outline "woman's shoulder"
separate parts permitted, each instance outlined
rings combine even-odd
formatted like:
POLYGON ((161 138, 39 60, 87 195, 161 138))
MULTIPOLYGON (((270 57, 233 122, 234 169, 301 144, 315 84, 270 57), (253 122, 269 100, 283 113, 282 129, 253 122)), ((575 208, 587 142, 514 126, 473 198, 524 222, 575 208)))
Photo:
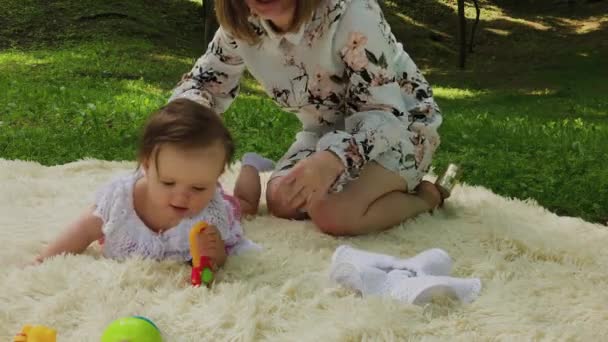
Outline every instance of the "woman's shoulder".
POLYGON ((319 25, 327 24, 331 24, 335 22, 340 21, 344 13, 350 5, 353 0, 321 0, 315 11, 311 17, 309 25, 315 28, 319 25))
POLYGON ((307 26, 305 35, 307 36, 309 44, 318 39, 331 39, 345 31, 351 32, 354 28, 358 30, 365 29, 360 27, 361 23, 365 23, 367 17, 380 9, 377 0, 322 0, 312 16, 307 26))
POLYGON ((382 12, 378 0, 327 0, 330 5, 339 8, 339 20, 354 25, 360 24, 366 20, 360 21, 360 19, 366 19, 371 14, 382 12))
POLYGON ((366 13, 366 11, 372 10, 379 6, 378 0, 322 0, 320 3, 311 19, 313 21, 320 19, 324 17, 337 21, 344 20, 344 13, 353 13, 357 15, 361 15, 366 13))

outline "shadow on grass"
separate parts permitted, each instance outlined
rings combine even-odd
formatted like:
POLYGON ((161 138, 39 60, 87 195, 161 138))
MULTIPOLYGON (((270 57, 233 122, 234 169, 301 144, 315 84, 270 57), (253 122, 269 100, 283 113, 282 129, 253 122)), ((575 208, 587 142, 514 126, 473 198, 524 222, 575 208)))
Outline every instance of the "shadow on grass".
MULTIPOLYGON (((524 66, 532 68, 541 67, 552 62, 556 54, 567 54, 572 55, 595 52, 608 59, 608 40, 601 38, 608 35, 608 1, 578 4, 576 11, 540 10, 543 6, 531 6, 500 1, 481 1, 482 14, 481 21, 475 37, 475 52, 468 55, 467 70, 472 73, 491 74, 499 76, 501 71, 509 71, 514 65, 518 71, 524 66), (535 12, 530 10, 534 7, 540 9, 535 12)), ((426 1, 422 3, 411 0, 386 1, 385 12, 394 33, 417 63, 432 72, 438 70, 444 73, 461 72, 457 69, 458 47, 457 31, 458 27, 455 8, 442 1, 426 1)), ((470 31, 472 20, 472 7, 468 4, 468 28, 470 31)), ((552 0, 540 0, 533 3, 542 4, 556 3, 552 0)))
POLYGON ((158 45, 174 49, 203 52, 202 39, 203 32, 202 9, 200 4, 189 0, 129 1, 110 0, 101 2, 90 0, 75 1, 65 0, 46 1, 30 0, 0 0, 0 23, 0 49, 11 47, 27 48, 45 46, 55 46, 86 41, 123 37, 130 38, 137 37, 147 39, 158 45))

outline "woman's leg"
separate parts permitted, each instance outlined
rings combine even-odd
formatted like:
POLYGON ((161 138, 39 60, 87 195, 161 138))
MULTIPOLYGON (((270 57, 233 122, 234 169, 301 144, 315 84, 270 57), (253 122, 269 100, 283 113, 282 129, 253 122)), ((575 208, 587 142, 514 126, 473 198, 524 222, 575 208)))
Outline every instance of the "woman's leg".
POLYGON ((285 203, 279 198, 277 190, 283 176, 287 175, 292 168, 300 161, 309 157, 315 153, 316 145, 319 138, 317 134, 311 132, 303 131, 296 134, 296 139, 282 158, 277 163, 276 170, 267 184, 266 193, 267 205, 271 214, 280 218, 301 220, 309 218, 306 212, 299 209, 292 208, 285 203))
POLYGON ((388 170, 373 161, 363 168, 359 178, 346 185, 342 192, 328 194, 325 198, 308 208, 308 213, 313 221, 323 232, 334 235, 358 235, 381 231, 387 229, 421 213, 427 212, 439 205, 441 201, 441 195, 434 184, 424 181, 416 188, 416 194, 406 193, 407 187, 405 180, 398 174, 388 170))
POLYGON ((371 162, 363 168, 359 178, 346 185, 341 192, 329 194, 323 199, 311 207, 306 208, 305 213, 300 209, 294 209, 281 202, 276 191, 281 178, 277 177, 270 181, 267 188, 267 200, 271 213, 276 216, 289 219, 303 219, 310 217, 318 228, 323 232, 334 235, 360 235, 384 230, 422 213, 437 207, 441 201, 441 195, 434 184, 424 181, 416 188, 417 194, 410 194, 406 192, 407 188, 406 182, 400 175, 386 169, 375 162, 371 162))

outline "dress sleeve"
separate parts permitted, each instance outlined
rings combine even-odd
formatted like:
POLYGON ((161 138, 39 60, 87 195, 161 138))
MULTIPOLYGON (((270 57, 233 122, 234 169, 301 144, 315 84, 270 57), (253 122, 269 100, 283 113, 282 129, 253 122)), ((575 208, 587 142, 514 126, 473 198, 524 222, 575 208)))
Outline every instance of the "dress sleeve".
POLYGON ((346 169, 336 182, 338 186, 358 177, 361 168, 367 163, 398 144, 402 139, 412 139, 429 124, 435 128, 441 124, 441 115, 432 95, 432 90, 410 57, 396 41, 384 17, 380 8, 375 0, 352 0, 341 17, 334 38, 334 53, 344 65, 344 73, 339 77, 335 77, 334 81, 346 83, 346 122, 344 131, 329 132, 320 139, 316 150, 329 150, 339 157, 346 169))
POLYGON ((127 175, 114 178, 100 187, 95 194, 94 199, 94 208, 93 215, 99 217, 103 222, 102 231, 104 235, 111 234, 120 224, 128 214, 128 210, 129 206, 127 201, 131 200, 127 186, 128 182, 127 175))
POLYGON ((186 98, 207 106, 212 108, 215 112, 220 113, 225 112, 237 95, 239 91, 240 79, 243 73, 245 66, 243 61, 238 52, 238 43, 220 27, 216 33, 205 54, 198 59, 190 72, 184 74, 181 80, 174 89, 169 101, 178 98, 186 98))
POLYGON ((232 255, 243 253, 250 250, 261 250, 261 246, 246 238, 240 222, 240 208, 227 198, 222 189, 218 188, 213 198, 196 221, 203 221, 215 226, 220 233, 225 245, 227 254, 232 255))

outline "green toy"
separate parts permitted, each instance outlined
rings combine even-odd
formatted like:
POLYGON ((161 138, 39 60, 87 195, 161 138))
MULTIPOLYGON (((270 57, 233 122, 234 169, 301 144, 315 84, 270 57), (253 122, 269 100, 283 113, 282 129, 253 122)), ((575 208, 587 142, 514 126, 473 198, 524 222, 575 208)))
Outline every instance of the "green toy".
POLYGON ((105 330, 101 338, 101 342, 162 342, 162 338, 159 328, 150 320, 141 316, 132 316, 118 319, 109 324, 105 330))

